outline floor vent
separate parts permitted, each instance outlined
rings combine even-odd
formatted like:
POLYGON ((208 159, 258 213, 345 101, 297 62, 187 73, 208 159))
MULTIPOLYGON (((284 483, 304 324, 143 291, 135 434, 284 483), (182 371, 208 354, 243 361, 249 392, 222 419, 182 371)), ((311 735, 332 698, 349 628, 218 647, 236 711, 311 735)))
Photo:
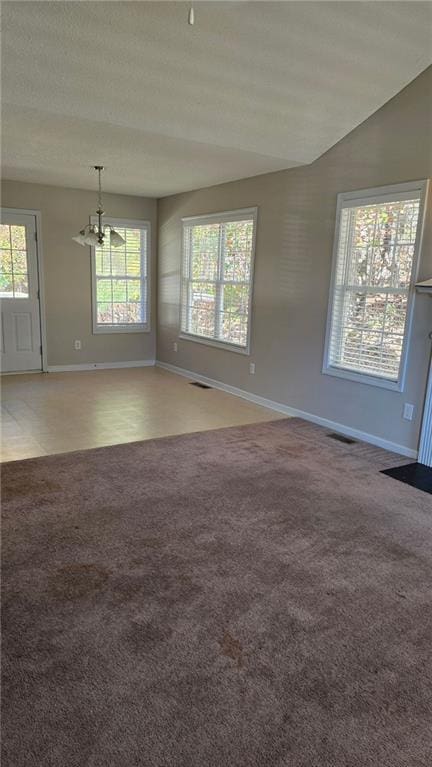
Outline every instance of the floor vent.
POLYGON ((353 439, 341 434, 337 433, 329 433, 327 436, 335 440, 345 444, 355 444, 356 440, 353 439))
POLYGON ((211 389, 212 387, 206 384, 199 382, 191 382, 191 384, 189 385, 195 386, 199 388, 206 389, 211 389))

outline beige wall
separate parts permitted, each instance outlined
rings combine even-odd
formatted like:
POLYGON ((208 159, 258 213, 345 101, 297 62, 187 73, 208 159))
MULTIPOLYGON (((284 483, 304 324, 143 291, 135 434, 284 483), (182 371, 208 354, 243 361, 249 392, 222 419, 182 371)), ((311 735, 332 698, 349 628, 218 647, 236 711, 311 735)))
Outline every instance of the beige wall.
POLYGON ((47 334, 48 366, 155 359, 156 289, 156 200, 110 194, 103 195, 107 216, 151 221, 152 235, 151 271, 152 275, 152 305, 151 328, 150 333, 92 334, 90 251, 70 240, 89 220, 89 215, 94 213, 97 201, 96 192, 9 181, 3 181, 1 203, 3 207, 39 210, 42 216, 42 236, 47 334), (82 351, 74 351, 74 339, 81 339, 82 351))
MULTIPOLYGON (((417 447, 430 347, 428 333, 432 328, 432 299, 417 295, 405 391, 400 393, 321 374, 329 287, 337 193, 346 191, 432 177, 432 67, 403 91, 312 165, 256 177, 166 198, 159 202, 159 244, 158 359, 299 409, 413 449, 417 447), (258 219, 251 353, 250 357, 178 339, 180 271, 181 217, 246 207, 259 206, 258 219), (402 419, 403 402, 415 403, 416 419, 412 423, 402 419), (249 361, 256 362, 256 375, 249 376, 249 361), (173 351, 173 341, 178 341, 178 354, 173 351)), ((430 200, 419 276, 423 279, 432 277, 432 205, 430 200)))

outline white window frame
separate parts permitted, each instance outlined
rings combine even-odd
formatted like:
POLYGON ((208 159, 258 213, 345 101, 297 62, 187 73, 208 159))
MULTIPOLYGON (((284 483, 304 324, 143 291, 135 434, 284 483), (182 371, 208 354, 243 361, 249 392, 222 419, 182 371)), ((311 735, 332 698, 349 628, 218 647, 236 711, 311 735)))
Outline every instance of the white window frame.
POLYGON ((360 190, 338 194, 333 250, 331 279, 322 372, 326 374, 361 383, 400 392, 404 390, 409 349, 411 334, 416 282, 420 260, 428 187, 428 179, 414 182, 410 182, 360 190), (418 223, 414 251, 411 280, 408 292, 407 312, 398 379, 396 381, 364 373, 358 373, 347 368, 332 366, 329 358, 332 320, 334 304, 340 231, 341 212, 344 208, 370 204, 420 198, 418 223))
POLYGON ((179 319, 179 338, 184 340, 191 341, 213 347, 246 355, 250 355, 254 277, 258 207, 241 209, 201 215, 182 218, 181 276, 180 314, 179 319), (219 340, 198 335, 182 330, 182 323, 184 292, 184 268, 186 256, 184 246, 184 234, 185 226, 210 224, 246 220, 253 219, 253 227, 250 272, 250 286, 248 306, 247 340, 246 347, 219 340))
MULTIPOLYGON (((93 334, 132 333, 145 333, 150 332, 151 328, 151 226, 150 221, 107 217, 104 216, 102 220, 103 224, 107 224, 115 228, 137 228, 146 230, 147 234, 147 251, 146 255, 147 261, 145 272, 146 278, 141 278, 142 287, 146 290, 146 303, 147 317, 145 323, 116 324, 109 325, 107 324, 98 324, 97 319, 97 289, 96 268, 95 247, 91 247, 91 270, 92 292, 92 322, 93 334)), ((98 224, 98 219, 93 215, 90 219, 90 224, 98 224)))

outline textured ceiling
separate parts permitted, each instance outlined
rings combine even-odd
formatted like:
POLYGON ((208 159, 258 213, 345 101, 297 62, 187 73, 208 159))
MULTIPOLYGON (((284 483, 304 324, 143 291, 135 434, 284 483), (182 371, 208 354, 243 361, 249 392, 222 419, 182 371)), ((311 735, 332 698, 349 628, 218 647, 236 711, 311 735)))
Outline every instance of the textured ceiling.
POLYGON ((195 27, 187 26, 187 2, 103 2, 2 2, 3 174, 5 178, 94 189, 95 179, 89 167, 100 162, 107 167, 103 182, 107 191, 160 196, 311 162, 392 97, 432 62, 432 3, 423 2, 195 2, 195 27))

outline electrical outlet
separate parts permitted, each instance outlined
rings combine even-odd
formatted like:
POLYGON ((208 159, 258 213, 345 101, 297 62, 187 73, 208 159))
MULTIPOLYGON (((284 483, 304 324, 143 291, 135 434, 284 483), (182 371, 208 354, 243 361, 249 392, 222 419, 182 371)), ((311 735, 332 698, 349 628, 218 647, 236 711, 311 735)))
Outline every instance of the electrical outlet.
POLYGON ((177 342, 174 342, 173 345, 173 351, 177 353, 178 351, 178 346, 177 342))
POLYGON ((255 373, 255 363, 253 362, 252 361, 249 365, 249 373, 252 375, 256 374, 255 373))
POLYGON ((407 420, 412 421, 414 416, 414 405, 409 403, 405 403, 404 405, 403 412, 403 418, 407 420))
POLYGON ((74 343, 74 349, 77 350, 81 350, 81 340, 75 340, 74 343))

